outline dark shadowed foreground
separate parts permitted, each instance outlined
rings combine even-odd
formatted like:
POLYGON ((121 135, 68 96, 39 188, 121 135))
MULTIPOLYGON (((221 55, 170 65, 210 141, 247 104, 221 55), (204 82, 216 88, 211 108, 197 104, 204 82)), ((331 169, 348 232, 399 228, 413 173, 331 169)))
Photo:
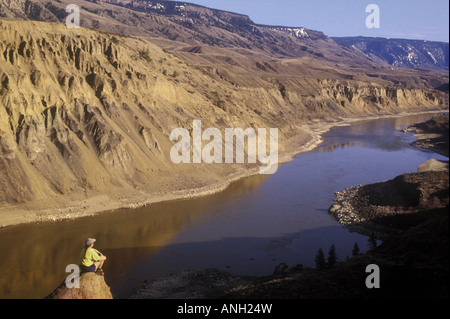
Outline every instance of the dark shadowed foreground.
POLYGON ((132 299, 212 299, 216 298, 243 299, 344 299, 371 298, 404 299, 427 298, 448 298, 449 263, 448 208, 422 212, 423 216, 417 219, 413 216, 403 215, 396 221, 400 225, 410 224, 409 228, 391 236, 376 248, 366 253, 341 262, 332 268, 320 271, 299 266, 286 269, 282 267, 271 276, 259 277, 242 277, 212 269, 187 272, 149 282, 133 294, 132 299), (381 289, 367 289, 366 284, 366 267, 371 264, 380 266, 381 289), (404 217, 404 224, 400 221, 404 217))

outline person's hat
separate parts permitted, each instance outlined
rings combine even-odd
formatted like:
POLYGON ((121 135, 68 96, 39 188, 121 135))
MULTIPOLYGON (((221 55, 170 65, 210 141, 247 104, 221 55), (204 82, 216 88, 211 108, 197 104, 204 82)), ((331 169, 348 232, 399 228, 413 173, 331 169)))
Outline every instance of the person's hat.
POLYGON ((89 246, 93 244, 96 240, 97 239, 92 238, 88 238, 86 241, 86 246, 89 246))

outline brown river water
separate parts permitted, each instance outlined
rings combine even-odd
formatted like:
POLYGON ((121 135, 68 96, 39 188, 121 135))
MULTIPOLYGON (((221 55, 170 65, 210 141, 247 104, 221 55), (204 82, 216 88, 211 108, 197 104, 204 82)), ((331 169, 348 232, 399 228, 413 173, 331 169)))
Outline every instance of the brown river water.
POLYGON ((223 192, 199 198, 159 203, 140 209, 122 210, 74 220, 24 225, 0 229, 0 249, 2 268, 0 275, 0 298, 44 298, 70 274, 65 272, 66 265, 78 263, 84 240, 89 236, 97 239, 96 248, 102 251, 108 258, 104 267, 106 280, 115 298, 126 298, 145 281, 187 270, 213 268, 245 275, 269 275, 279 263, 314 267, 314 257, 320 247, 327 253, 331 245, 335 244, 338 257, 342 260, 351 255, 354 243, 358 243, 363 252, 368 248, 368 237, 349 232, 328 214, 328 209, 333 203, 334 193, 348 187, 386 180, 407 172, 415 172, 420 164, 431 158, 449 160, 432 152, 414 149, 409 145, 415 138, 409 133, 402 133, 400 129, 431 118, 430 113, 393 118, 360 121, 348 126, 336 127, 324 135, 324 142, 313 151, 300 154, 292 161, 281 166, 276 174, 269 176, 256 175, 236 182, 223 192))

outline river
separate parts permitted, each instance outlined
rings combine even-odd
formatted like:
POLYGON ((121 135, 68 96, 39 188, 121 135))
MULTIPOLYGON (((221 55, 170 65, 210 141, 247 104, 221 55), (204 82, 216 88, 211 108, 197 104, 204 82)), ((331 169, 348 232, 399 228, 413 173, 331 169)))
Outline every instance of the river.
POLYGON ((335 192, 351 186, 383 181, 404 173, 417 171, 417 166, 431 158, 449 160, 433 152, 415 149, 409 145, 414 139, 413 134, 400 132, 400 128, 432 118, 429 114, 358 121, 349 126, 335 127, 324 135, 324 142, 312 151, 300 154, 292 161, 281 166, 276 174, 269 176, 253 176, 234 183, 223 192, 199 198, 159 203, 135 210, 122 210, 74 220, 23 225, 0 229, 0 250, 2 258, 2 271, 0 277, 0 298, 44 298, 69 275, 65 271, 67 264, 77 263, 84 241, 88 236, 97 238, 96 247, 108 257, 104 267, 106 280, 115 298, 126 298, 145 281, 186 270, 214 268, 244 275, 269 275, 279 263, 314 267, 314 257, 320 247, 326 254, 333 243, 340 261, 350 255, 356 241, 362 252, 368 250, 368 238, 359 234, 350 232, 334 220, 327 212, 333 201, 335 192))

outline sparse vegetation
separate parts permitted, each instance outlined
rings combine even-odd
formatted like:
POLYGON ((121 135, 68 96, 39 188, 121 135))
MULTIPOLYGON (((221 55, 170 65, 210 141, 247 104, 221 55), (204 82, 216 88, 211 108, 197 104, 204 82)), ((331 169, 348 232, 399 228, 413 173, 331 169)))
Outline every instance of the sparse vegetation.
POLYGON ((376 238, 375 238, 372 236, 370 236, 368 240, 368 242, 370 249, 375 249, 378 245, 376 238))
POLYGON ((113 43, 117 45, 119 43, 119 39, 115 36, 112 36, 111 41, 113 43))
POLYGON ((223 100, 219 100, 216 102, 216 106, 221 109, 224 110, 225 110, 225 102, 223 100))
POLYGON ((100 24, 99 25, 99 20, 96 19, 92 21, 92 25, 94 29, 98 29, 100 24))
POLYGON ((356 256, 360 255, 360 250, 359 246, 357 242, 355 242, 354 247, 352 251, 352 256, 356 256))
POLYGON ((330 249, 328 255, 328 257, 325 261, 325 257, 322 248, 319 249, 316 255, 315 259, 316 269, 319 270, 329 269, 334 267, 338 262, 336 251, 334 244, 330 247, 330 249))
POLYGON ((286 87, 282 84, 280 82, 279 87, 280 94, 281 94, 283 98, 286 98, 286 94, 287 92, 286 87))
POLYGON ((319 270, 324 270, 326 266, 326 263, 324 254, 322 248, 319 248, 319 249, 316 255, 315 260, 316 269, 319 270))
POLYGON ((149 62, 153 61, 152 60, 149 53, 149 49, 147 48, 145 49, 141 49, 139 52, 139 56, 143 59, 149 62))
POLYGON ((45 4, 45 8, 46 8, 56 16, 60 21, 64 20, 67 15, 67 14, 64 8, 60 8, 54 5, 50 2, 48 2, 45 4))
POLYGON ((326 267, 327 265, 327 268, 331 268, 335 266, 336 265, 338 260, 335 247, 333 243, 329 251, 326 267))

